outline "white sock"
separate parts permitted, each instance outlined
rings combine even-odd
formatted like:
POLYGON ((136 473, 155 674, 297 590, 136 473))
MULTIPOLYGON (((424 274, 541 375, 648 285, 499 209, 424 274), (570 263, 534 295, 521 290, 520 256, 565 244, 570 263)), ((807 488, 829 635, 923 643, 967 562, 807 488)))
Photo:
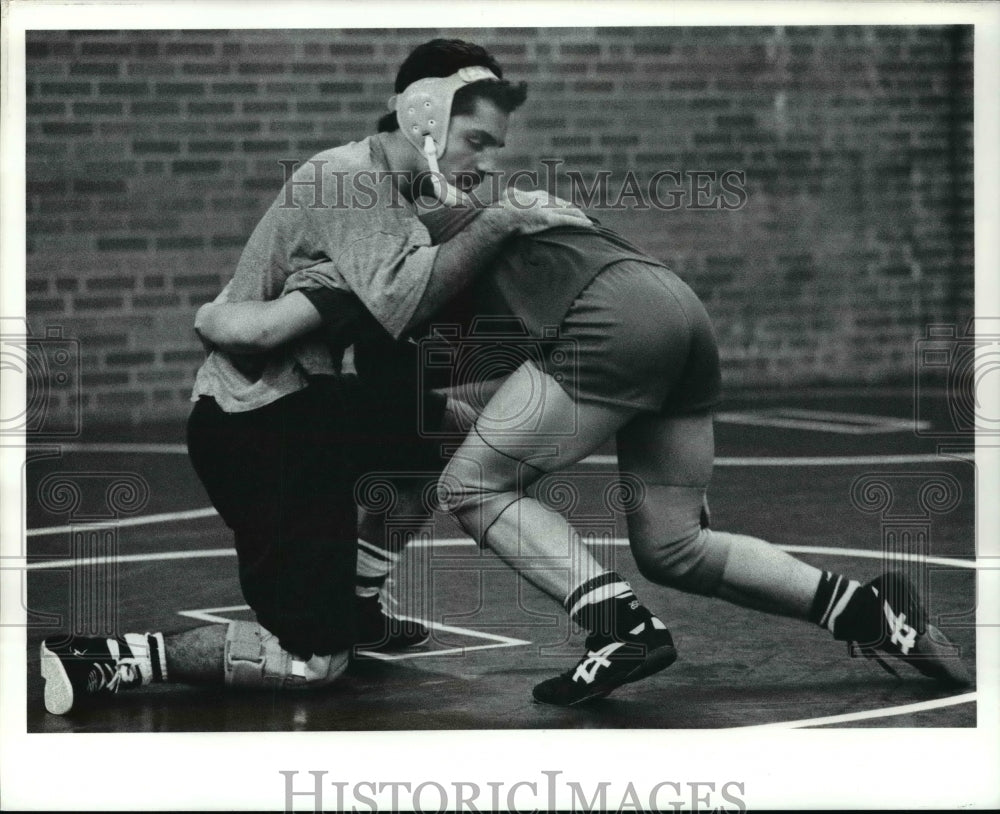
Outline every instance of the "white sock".
POLYGON ((127 633, 124 637, 125 643, 131 653, 131 657, 136 660, 143 685, 167 680, 167 670, 164 638, 162 633, 149 634, 127 633))
POLYGON ((380 548, 359 538, 356 574, 356 596, 367 597, 378 595, 379 590, 400 559, 400 555, 380 548))

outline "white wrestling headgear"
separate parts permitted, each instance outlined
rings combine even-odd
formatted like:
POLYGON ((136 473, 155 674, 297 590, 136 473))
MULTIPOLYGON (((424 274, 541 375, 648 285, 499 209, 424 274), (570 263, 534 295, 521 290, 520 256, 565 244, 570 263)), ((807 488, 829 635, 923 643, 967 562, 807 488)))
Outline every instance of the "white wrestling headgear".
POLYGON ((392 96, 388 102, 388 108, 396 112, 401 133, 425 156, 430 167, 435 173, 439 172, 437 161, 445 152, 453 98, 458 89, 468 84, 485 79, 499 80, 497 76, 485 66, 464 67, 448 77, 430 77, 418 80, 409 85, 402 93, 392 96))

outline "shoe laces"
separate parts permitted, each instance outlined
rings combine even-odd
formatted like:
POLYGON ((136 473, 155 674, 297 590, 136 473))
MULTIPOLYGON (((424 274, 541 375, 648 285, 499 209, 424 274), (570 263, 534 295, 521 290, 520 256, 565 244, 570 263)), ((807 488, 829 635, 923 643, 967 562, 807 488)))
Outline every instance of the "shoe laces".
POLYGON ((105 661, 99 661, 95 663, 95 669, 91 670, 88 682, 88 691, 93 692, 106 691, 116 693, 123 686, 127 687, 140 682, 141 678, 137 659, 123 658, 113 665, 105 661))

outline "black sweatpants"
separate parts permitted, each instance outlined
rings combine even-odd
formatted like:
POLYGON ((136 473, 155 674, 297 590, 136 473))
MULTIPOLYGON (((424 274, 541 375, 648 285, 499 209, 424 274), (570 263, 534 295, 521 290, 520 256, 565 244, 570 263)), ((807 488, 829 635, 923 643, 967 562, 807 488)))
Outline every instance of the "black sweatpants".
POLYGON ((212 502, 235 537, 241 588, 259 623, 278 637, 283 648, 302 659, 348 649, 355 641, 354 619, 357 518, 353 491, 365 433, 358 433, 357 381, 349 377, 314 378, 308 387, 259 409, 241 413, 224 413, 212 398, 200 398, 187 422, 190 459, 212 502))

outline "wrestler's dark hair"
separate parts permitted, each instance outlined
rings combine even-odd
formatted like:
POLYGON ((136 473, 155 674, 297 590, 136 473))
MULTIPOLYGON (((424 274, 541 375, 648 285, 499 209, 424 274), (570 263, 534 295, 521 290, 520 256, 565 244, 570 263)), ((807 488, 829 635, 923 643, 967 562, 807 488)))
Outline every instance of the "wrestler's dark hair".
MULTIPOLYGON (((416 81, 430 77, 448 77, 464 67, 481 66, 490 69, 501 81, 481 80, 462 87, 454 94, 451 115, 465 115, 473 112, 476 100, 482 98, 489 99, 506 113, 512 112, 523 104, 527 95, 526 82, 512 83, 503 79, 503 73, 498 61, 481 46, 461 40, 439 38, 417 46, 400 66, 394 85, 394 91, 399 94, 416 81)), ((378 132, 390 132, 398 129, 398 122, 394 111, 382 116, 378 123, 378 132)))
POLYGON ((496 81, 488 79, 484 79, 464 86, 457 90, 452 101, 451 116, 466 115, 474 112, 475 104, 478 99, 486 99, 493 102, 502 111, 509 114, 521 106, 527 98, 527 83, 522 81, 515 84, 505 80, 496 81))

